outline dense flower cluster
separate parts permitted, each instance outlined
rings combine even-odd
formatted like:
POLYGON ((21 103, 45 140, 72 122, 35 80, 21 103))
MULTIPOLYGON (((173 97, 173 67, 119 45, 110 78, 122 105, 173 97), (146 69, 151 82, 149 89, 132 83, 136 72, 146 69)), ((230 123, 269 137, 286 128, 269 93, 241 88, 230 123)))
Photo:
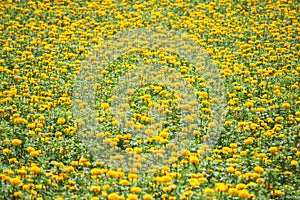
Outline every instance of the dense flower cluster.
MULTIPOLYGON (((299 179, 300 136, 299 39, 299 3, 288 0, 264 1, 251 0, 233 1, 226 0, 206 1, 112 1, 108 0, 102 1, 26 1, 1 1, 0 8, 0 193, 3 199, 131 199, 300 199, 299 179), (200 76, 201 66, 195 67, 180 54, 155 47, 140 49, 132 49, 105 66, 97 67, 100 79, 93 86, 95 90, 95 123, 106 129, 87 136, 96 141, 101 141, 112 149, 121 149, 143 164, 147 159, 147 154, 153 153, 157 159, 166 159, 163 147, 171 148, 164 166, 158 165, 143 173, 136 169, 112 168, 87 147, 79 130, 86 123, 85 119, 74 119, 74 103, 84 110, 87 106, 85 101, 76 102, 75 83, 86 70, 86 61, 101 65, 93 56, 96 50, 123 30, 154 27, 164 30, 173 30, 183 32, 210 55, 211 60, 218 69, 225 87, 226 101, 226 114, 221 135, 211 151, 203 143, 211 138, 207 131, 216 125, 211 122, 215 114, 213 107, 216 101, 211 94, 208 86, 214 81, 200 76), (136 83, 125 92, 130 102, 118 105, 119 110, 130 110, 130 120, 122 121, 124 112, 113 110, 119 97, 115 92, 121 77, 131 73, 139 73, 136 66, 142 63, 144 67, 154 63, 172 71, 186 82, 186 90, 193 91, 194 98, 182 107, 180 95, 165 84, 149 82, 141 87, 136 83), (191 133, 194 141, 178 151, 177 146, 169 142, 177 135, 191 133), (167 120, 159 120, 147 114, 150 108, 155 110, 167 120), (141 138, 133 134, 143 129, 145 137, 141 138), (181 117, 180 109, 192 113, 181 117), (188 110, 195 107, 199 110, 195 113, 188 110), (122 126, 131 131, 120 132, 122 126), (183 123, 189 125, 180 132, 183 123)), ((174 88, 181 88, 180 82, 175 82, 174 88)), ((92 81, 94 77, 85 77, 86 81, 92 81)), ((120 155, 116 155, 115 159, 120 159, 120 155)))

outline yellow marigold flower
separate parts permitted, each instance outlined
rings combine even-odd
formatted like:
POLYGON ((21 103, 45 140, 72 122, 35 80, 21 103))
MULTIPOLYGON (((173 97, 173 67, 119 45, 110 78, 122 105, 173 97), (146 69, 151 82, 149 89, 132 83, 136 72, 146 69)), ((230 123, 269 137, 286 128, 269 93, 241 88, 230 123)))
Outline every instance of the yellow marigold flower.
POLYGON ((298 164, 299 163, 295 160, 292 160, 291 163, 292 166, 297 166, 298 164))
POLYGON ((127 180, 123 180, 125 179, 121 180, 120 179, 119 184, 125 186, 129 185, 129 181, 127 180))
POLYGON ((169 138, 168 137, 168 132, 164 131, 163 131, 159 133, 159 136, 165 139, 169 138))
POLYGON ((108 103, 102 103, 101 105, 101 109, 106 111, 106 109, 107 111, 110 107, 108 103))
POLYGON ((2 150, 3 154, 6 155, 10 154, 12 151, 10 149, 6 148, 2 150))
POLYGON ((188 71, 186 67, 181 67, 180 72, 185 73, 188 71))
POLYGON ((73 167, 77 167, 79 164, 79 162, 77 161, 72 161, 71 164, 73 167))
POLYGON ((244 139, 244 144, 249 145, 253 144, 254 140, 254 138, 252 137, 248 137, 245 141, 244 139))
POLYGON ((106 176, 109 178, 117 178, 118 176, 118 175, 117 171, 110 170, 106 172, 106 176))
POLYGON ((250 198, 250 194, 247 189, 242 189, 244 190, 240 190, 238 193, 238 196, 242 198, 250 198))
POLYGON ((257 157, 261 159, 267 158, 267 155, 264 153, 260 153, 256 155, 258 156, 257 157))
POLYGON ((18 171, 17 169, 17 173, 20 175, 26 175, 27 173, 27 171, 23 169, 19 169, 18 171))
POLYGON ((214 190, 210 188, 205 188, 204 190, 204 194, 213 194, 214 192, 214 190))
POLYGON ((271 190, 271 194, 276 196, 280 196, 286 194, 280 190, 273 190, 272 192, 271 190))
POLYGON ((275 89, 273 93, 276 95, 280 95, 281 93, 279 89, 276 89, 276 91, 275 89))
POLYGON ((162 87, 160 86, 155 86, 154 88, 154 92, 157 93, 161 91, 162 89, 162 87))
POLYGON ((12 142, 13 146, 18 146, 23 142, 21 140, 17 139, 13 139, 12 142))
POLYGON ((76 183, 76 181, 74 180, 68 180, 68 184, 73 185, 77 184, 76 183))
POLYGON ((200 99, 207 98, 208 98, 208 93, 206 92, 195 92, 195 96, 196 95, 200 97, 200 99))
POLYGON ((234 188, 229 188, 228 193, 232 195, 237 195, 239 193, 238 189, 234 188))
POLYGON ((248 186, 242 183, 238 183, 240 184, 237 184, 236 188, 239 190, 246 189, 247 187, 248 186))
POLYGON ((264 113, 266 109, 262 107, 260 107, 256 109, 259 113, 264 113))
POLYGON ((288 103, 284 103, 280 106, 285 109, 290 109, 291 105, 288 103))
POLYGON ((16 197, 20 197, 24 194, 20 191, 16 191, 18 192, 14 192, 14 196, 16 197))
MULTIPOLYGON (((171 168, 167 166, 163 166, 161 170, 161 172, 165 174, 165 173, 169 173, 171 169, 169 169, 171 168)), ((169 174, 171 175, 173 174, 169 174)), ((173 177, 174 176, 172 176, 172 177, 173 177)))
POLYGON ((143 195, 143 200, 153 200, 153 198, 150 194, 147 194, 143 195))
POLYGON ((242 89, 242 87, 237 85, 238 86, 234 86, 233 88, 238 91, 242 89))
POLYGON ((195 130, 194 129, 193 134, 198 136, 201 135, 201 132, 197 130, 195 130))
POLYGON ((274 123, 273 119, 271 118, 267 118, 267 122, 270 123, 274 123))
POLYGON ((89 191, 92 192, 100 192, 101 191, 101 187, 99 186, 90 186, 89 191))
POLYGON ((265 170, 261 167, 259 166, 255 166, 257 167, 254 167, 254 171, 257 173, 263 173, 264 171, 265 170))
POLYGON ((245 105, 243 106, 248 107, 253 107, 254 106, 254 102, 250 101, 243 104, 245 105))
POLYGON ((24 191, 27 191, 31 189, 31 185, 29 184, 24 184, 22 187, 23 192, 24 191))
POLYGON ((108 190, 106 189, 110 188, 110 185, 107 184, 102 187, 103 190, 108 190))
POLYGON ((195 156, 190 156, 189 158, 189 162, 192 164, 198 164, 199 162, 199 158, 195 156))
POLYGON ((75 170, 73 166, 69 166, 65 168, 65 171, 66 173, 75 172, 75 170))
POLYGON ((244 175, 245 178, 250 179, 258 178, 259 176, 259 174, 254 172, 246 172, 244 175))
POLYGON ((29 136, 33 137, 34 135, 35 137, 35 131, 29 131, 29 136))
POLYGON ((269 151, 274 154, 278 153, 278 148, 276 147, 271 147, 270 146, 269 151))
POLYGON ((122 172, 118 171, 117 174, 117 178, 123 178, 125 174, 123 173, 125 172, 122 172))
POLYGON ((128 200, 138 200, 138 196, 134 194, 129 194, 127 198, 125 199, 128 200))
POLYGON ((64 118, 60 118, 57 120, 57 124, 61 125, 65 123, 66 121, 66 119, 64 118))
POLYGON ((234 173, 235 172, 235 168, 233 167, 228 167, 227 170, 228 173, 234 173))
POLYGON ((42 167, 34 166, 33 165, 30 169, 30 172, 33 174, 38 174, 44 169, 42 167))
POLYGON ((172 181, 172 177, 171 177, 167 175, 166 176, 162 176, 162 181, 165 183, 171 182, 172 181))
MULTIPOLYGON (((248 128, 243 129, 245 130, 249 130, 252 129, 250 130, 255 130, 260 126, 258 124, 254 123, 250 123, 249 127, 250 127, 250 129, 248 128)), ((266 125, 267 125, 267 124, 266 123, 266 125)))
POLYGON ((130 192, 135 193, 139 193, 143 190, 139 187, 133 186, 135 187, 131 187, 130 190, 130 192))
MULTIPOLYGON (((32 195, 37 195, 37 191, 32 189, 30 192, 32 195)), ((64 200, 64 198, 62 197, 57 198, 60 200, 64 200)))
POLYGON ((195 119, 191 116, 185 116, 184 119, 187 123, 191 123, 194 122, 195 119))
POLYGON ((196 188, 194 187, 199 187, 200 186, 200 182, 195 178, 192 178, 189 180, 191 187, 196 188))
POLYGON ((267 83, 264 81, 263 81, 258 85, 261 87, 265 87, 267 83))
POLYGON ((35 157, 39 156, 40 153, 38 153, 40 152, 35 150, 30 152, 30 157, 35 157))
POLYGON ((38 189, 42 189, 43 187, 43 185, 41 184, 39 184, 35 186, 37 190, 38 189))
POLYGON ((182 153, 184 156, 189 157, 191 154, 192 153, 188 150, 183 150, 182 153))
POLYGON ((279 116, 275 118, 275 121, 278 122, 283 120, 283 117, 281 116, 279 116))
POLYGON ((225 125, 228 126, 232 125, 232 121, 228 120, 226 122, 225 120, 225 125))
POLYGON ((26 124, 29 122, 27 120, 23 118, 18 117, 14 119, 14 124, 26 124))
POLYGON ((4 168, 3 172, 9 174, 9 175, 13 175, 14 173, 14 171, 12 170, 5 170, 4 168))
POLYGON ((183 194, 180 198, 180 200, 188 200, 188 197, 184 195, 183 194))
POLYGON ((225 183, 222 183, 220 182, 215 184, 216 190, 218 192, 223 192, 227 191, 228 187, 225 183))
POLYGON ((238 144, 236 143, 232 143, 228 146, 231 146, 229 147, 233 149, 237 148, 238 144))
POLYGON ((11 178, 10 181, 11 184, 15 185, 19 185, 23 184, 22 179, 21 181, 19 177, 14 177, 16 178, 11 178))
POLYGON ((245 151, 241 151, 240 154, 242 156, 246 156, 247 154, 247 152, 245 151))
POLYGON ((102 170, 98 168, 93 168, 91 171, 91 175, 98 175, 102 174, 102 170))
POLYGON ((162 199, 166 199, 170 197, 169 196, 168 194, 162 194, 161 197, 162 199))
POLYGON ((256 183, 261 184, 265 181, 264 180, 263 178, 258 178, 256 181, 256 183))
POLYGON ((3 143, 9 143, 11 141, 9 139, 5 138, 4 140, 3 138, 3 143))
POLYGON ((128 179, 133 182, 135 182, 138 178, 138 174, 131 173, 128 175, 128 179))

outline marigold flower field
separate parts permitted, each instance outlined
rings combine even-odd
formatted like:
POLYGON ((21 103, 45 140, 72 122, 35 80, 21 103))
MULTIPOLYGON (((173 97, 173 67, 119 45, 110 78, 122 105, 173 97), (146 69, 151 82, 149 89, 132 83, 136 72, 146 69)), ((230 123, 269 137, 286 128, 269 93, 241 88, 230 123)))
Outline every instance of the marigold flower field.
POLYGON ((37 1, 9 0, 0 2, 0 199, 106 199, 110 200, 193 199, 300 199, 300 147, 300 66, 299 61, 300 49, 300 3, 290 0, 272 0, 265 1, 251 0, 231 1, 227 0, 205 1, 182 0, 81 1, 53 0, 37 1), (158 30, 148 35, 121 35, 127 30, 158 30), (179 41, 177 33, 182 33, 187 43, 179 51, 174 50, 179 41), (198 62, 198 57, 192 53, 199 50, 209 57, 209 62, 198 62), (114 52, 125 46, 130 49, 115 56, 114 52), (135 158, 133 165, 121 164, 128 159, 135 158), (131 38, 141 38, 133 49, 131 38), (175 41, 171 48, 165 48, 170 41, 175 41), (165 46, 156 45, 156 41, 163 41, 165 46), (113 155, 108 153, 117 151, 124 153, 113 155), (146 43, 147 38, 153 45, 146 43))

